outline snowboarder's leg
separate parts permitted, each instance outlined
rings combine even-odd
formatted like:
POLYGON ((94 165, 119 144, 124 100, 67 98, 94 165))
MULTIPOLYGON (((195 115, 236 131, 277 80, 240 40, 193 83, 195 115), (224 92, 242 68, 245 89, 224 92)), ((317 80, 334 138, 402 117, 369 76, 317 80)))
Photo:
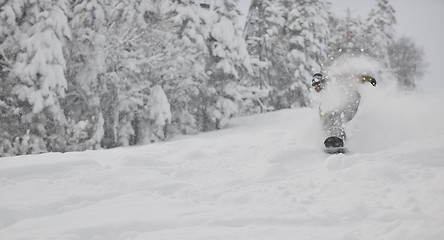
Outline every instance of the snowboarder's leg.
POLYGON ((359 106, 360 101, 360 97, 359 93, 356 93, 356 97, 353 101, 348 103, 342 108, 335 111, 324 113, 320 112, 320 116, 325 133, 329 137, 339 137, 344 143, 346 138, 346 134, 344 129, 345 123, 351 121, 356 114, 359 106))
POLYGON ((342 118, 342 122, 344 123, 348 122, 352 120, 356 114, 358 110, 360 101, 360 96, 359 94, 355 101, 347 105, 348 106, 344 108, 343 111, 341 118, 342 118))
POLYGON ((344 144, 346 137, 344 127, 347 122, 351 121, 356 114, 359 106, 360 100, 360 95, 357 91, 353 93, 352 97, 348 99, 348 101, 344 103, 343 107, 330 112, 325 113, 321 112, 321 107, 320 110, 320 115, 323 127, 326 134, 327 138, 324 142, 326 148, 326 152, 331 153, 343 153, 347 152, 346 147, 345 149, 344 144))
POLYGON ((324 140, 325 150, 326 153, 331 154, 346 153, 347 149, 344 147, 345 135, 343 117, 344 119, 344 112, 333 112, 326 114, 320 116, 323 122, 323 126, 326 133, 328 137, 324 140))
POLYGON ((343 125, 343 118, 342 120, 341 115, 343 116, 342 112, 338 111, 334 111, 336 112, 331 112, 323 114, 321 112, 321 119, 323 127, 325 132, 328 137, 337 137, 341 139, 343 142, 345 139, 345 133, 343 125))

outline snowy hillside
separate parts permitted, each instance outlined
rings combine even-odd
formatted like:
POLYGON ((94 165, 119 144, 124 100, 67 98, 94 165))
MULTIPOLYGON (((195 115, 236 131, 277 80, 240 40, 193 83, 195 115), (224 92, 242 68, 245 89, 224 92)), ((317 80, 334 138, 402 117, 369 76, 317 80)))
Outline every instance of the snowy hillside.
POLYGON ((372 239, 444 239, 444 91, 437 90, 412 94, 386 93, 376 91, 363 95, 361 108, 347 128, 351 153, 346 155, 327 155, 322 152, 322 141, 316 109, 295 109, 237 119, 230 122, 228 129, 146 146, 62 154, 56 153, 0 159, 0 239, 68 239, 72 240, 87 239, 175 239, 255 239, 372 239))

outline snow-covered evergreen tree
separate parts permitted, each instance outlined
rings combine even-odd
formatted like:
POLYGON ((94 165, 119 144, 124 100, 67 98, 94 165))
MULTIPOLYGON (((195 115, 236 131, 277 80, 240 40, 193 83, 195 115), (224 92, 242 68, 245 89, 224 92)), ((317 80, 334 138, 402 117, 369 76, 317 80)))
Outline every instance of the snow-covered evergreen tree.
POLYGON ((326 54, 330 32, 330 20, 331 16, 328 3, 324 1, 299 0, 295 1, 283 0, 279 1, 259 0, 253 2, 247 21, 246 33, 248 38, 249 50, 254 59, 260 53, 261 60, 252 62, 265 72, 265 81, 271 90, 269 97, 265 101, 268 105, 272 105, 274 109, 288 108, 294 106, 306 106, 308 102, 307 90, 310 78, 314 71, 322 71, 322 65, 326 59, 326 54), (256 22, 264 23, 253 27, 256 22), (260 14, 252 14, 257 11, 260 14), (258 47, 263 48, 260 52, 258 47))
POLYGON ((148 140, 152 142, 156 141, 165 140, 167 136, 167 125, 171 123, 172 116, 171 112, 171 108, 166 95, 163 89, 160 85, 156 85, 151 89, 150 98, 148 102, 147 107, 149 111, 149 120, 150 126, 144 129, 150 131, 150 135, 144 133, 143 136, 148 136, 149 138, 145 137, 145 141, 141 140, 140 143, 146 143, 148 140))
POLYGON ((241 13, 238 9, 235 1, 219 0, 203 7, 195 1, 173 1, 171 15, 178 37, 175 41, 175 46, 177 56, 175 61, 178 65, 175 69, 179 75, 171 81, 176 89, 170 92, 169 88, 164 89, 171 100, 173 116, 172 124, 179 131, 192 132, 196 130, 208 131, 219 127, 220 121, 237 113, 241 98, 240 87, 243 74, 251 71, 245 43, 242 37, 242 28, 237 21, 241 13))
POLYGON ((324 68, 322 66, 326 59, 327 41, 330 35, 329 24, 330 13, 328 12, 329 4, 323 1, 306 0, 294 1, 288 16, 286 25, 288 30, 287 35, 289 39, 289 48, 288 59, 290 63, 291 72, 294 72, 293 79, 286 83, 287 90, 278 94, 282 96, 282 105, 289 107, 290 105, 305 106, 308 104, 308 98, 306 95, 310 82, 308 81, 314 72, 319 72, 324 68))
POLYGON ((289 104, 281 104, 288 101, 281 101, 282 97, 289 88, 293 78, 293 72, 289 63, 288 59, 289 45, 286 24, 290 7, 290 1, 271 1, 265 9, 264 16, 267 23, 267 28, 265 38, 265 44, 266 50, 265 54, 268 68, 266 74, 271 90, 268 99, 265 99, 265 104, 270 105, 276 110, 289 107, 289 104))
POLYGON ((383 62, 389 67, 388 48, 394 41, 395 30, 394 29, 396 22, 395 11, 389 1, 390 0, 376 0, 376 6, 371 11, 366 22, 366 29, 365 33, 368 46, 364 48, 368 50, 369 54, 379 59, 383 62))
POLYGON ((9 104, 14 104, 14 115, 18 115, 20 126, 13 135, 13 149, 14 154, 32 153, 50 150, 62 151, 66 150, 65 134, 66 120, 60 104, 59 100, 64 97, 67 86, 67 81, 65 75, 66 65, 64 48, 67 40, 72 36, 68 23, 69 6, 67 1, 53 1, 49 0, 35 1, 20 0, 18 1, 4 1, 1 7, 1 18, 7 23, 2 26, 2 38, 1 42, 3 51, 3 58, 7 59, 10 70, 7 77, 11 84, 9 93, 5 93, 8 99, 9 104), (10 45, 15 42, 15 47, 10 45))
POLYGON ((105 50, 106 54, 106 72, 100 77, 103 87, 103 94, 101 98, 101 108, 104 113, 105 133, 102 145, 106 147, 134 145, 143 142, 155 141, 156 139, 147 140, 151 131, 144 128, 149 127, 157 128, 159 126, 150 126, 150 111, 147 105, 150 98, 151 87, 155 84, 161 84, 162 77, 155 72, 159 68, 164 57, 162 53, 163 49, 161 41, 167 41, 165 31, 160 25, 162 19, 160 15, 161 8, 164 3, 156 1, 112 1, 108 27, 106 33, 108 43, 105 50))
POLYGON ((171 25, 166 28, 171 28, 174 35, 169 37, 171 44, 165 45, 163 56, 168 57, 164 62, 164 68, 159 72, 166 83, 164 87, 165 92, 169 99, 171 106, 172 117, 171 124, 167 130, 172 134, 190 134, 197 133, 200 129, 200 109, 207 91, 208 74, 205 70, 206 60, 209 54, 206 42, 209 35, 209 22, 204 20, 200 14, 202 10, 200 6, 193 1, 172 1, 166 13, 166 23, 171 25))
POLYGON ((366 54, 366 43, 365 26, 362 20, 359 16, 355 17, 351 16, 349 9, 347 12, 347 16, 345 19, 337 17, 331 17, 330 25, 331 31, 331 36, 329 42, 327 53, 328 59, 329 62, 334 61, 340 56, 344 54, 366 54))
POLYGON ((100 108, 100 99, 102 87, 98 77, 104 74, 106 70, 105 63, 105 48, 107 44, 105 34, 106 27, 108 19, 107 13, 109 8, 105 1, 99 0, 85 1, 87 0, 79 0, 74 2, 73 7, 73 15, 70 24, 73 31, 73 38, 69 45, 70 52, 68 74, 68 92, 66 97, 63 102, 65 112, 70 124, 68 135, 70 137, 68 149, 73 150, 95 149, 99 148, 103 137, 103 127, 104 123, 103 114, 100 108))
POLYGON ((209 75, 209 80, 208 85, 211 95, 205 96, 204 107, 203 111, 205 122, 203 128, 205 130, 216 128, 220 128, 220 122, 237 114, 242 103, 242 96, 240 91, 241 85, 240 79, 242 78, 241 73, 251 73, 251 67, 248 54, 242 32, 242 27, 239 23, 239 19, 241 15, 236 0, 219 0, 213 2, 214 6, 210 12, 203 11, 202 15, 210 21, 210 36, 207 40, 210 56, 206 63, 206 70, 209 75), (210 123, 214 121, 214 128, 210 123))
POLYGON ((416 45, 412 39, 406 37, 402 37, 389 46, 388 51, 391 66, 398 80, 400 87, 407 90, 411 90, 415 88, 417 83, 424 75, 427 65, 425 61, 424 51, 416 45))
MULTIPOLYGON (((252 0, 249 10, 244 35, 247 44, 247 48, 250 55, 251 63, 253 70, 253 75, 249 76, 254 80, 255 84, 258 88, 256 97, 261 111, 273 108, 264 105, 268 100, 265 98, 274 87, 279 84, 281 78, 285 78, 286 59, 284 56, 284 45, 281 36, 283 33, 285 20, 283 16, 284 9, 277 1, 265 0, 252 0)), ((287 74, 287 78, 291 78, 291 74, 287 74)))
MULTIPOLYGON (((20 110, 17 103, 17 98, 11 93, 15 83, 9 76, 19 49, 16 46, 16 39, 20 39, 21 33, 14 8, 12 2, 5 2, 0 5, 0 114, 0 120, 2 124, 0 126, 0 156, 6 156, 20 153, 14 150, 13 142, 15 137, 20 135, 20 118, 19 114, 20 110)), ((23 9, 19 7, 17 10, 17 14, 22 15, 19 11, 23 9)), ((18 6, 21 3, 16 2, 18 6)))

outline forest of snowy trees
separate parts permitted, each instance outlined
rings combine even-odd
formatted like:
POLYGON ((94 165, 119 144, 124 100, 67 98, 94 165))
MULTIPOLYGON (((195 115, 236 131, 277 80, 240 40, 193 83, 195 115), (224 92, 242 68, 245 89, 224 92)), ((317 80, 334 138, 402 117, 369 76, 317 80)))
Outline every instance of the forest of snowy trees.
POLYGON ((324 0, 253 0, 245 22, 237 0, 16 0, 0 0, 0 156, 40 153, 51 151, 64 152, 144 144, 166 140, 177 135, 197 133, 222 128, 225 120, 235 116, 246 115, 285 108, 309 106, 308 91, 312 73, 320 71, 342 54, 363 54, 378 60, 398 77, 400 88, 415 89, 415 83, 424 73, 424 54, 411 39, 396 36, 394 29, 396 22, 395 11, 388 0, 375 0, 374 7, 367 16, 340 18, 332 13, 329 2, 324 0))

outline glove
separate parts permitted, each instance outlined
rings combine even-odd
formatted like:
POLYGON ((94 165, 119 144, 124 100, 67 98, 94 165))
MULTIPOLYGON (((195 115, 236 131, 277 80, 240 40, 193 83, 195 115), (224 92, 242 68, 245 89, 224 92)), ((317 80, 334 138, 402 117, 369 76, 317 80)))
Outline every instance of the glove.
POLYGON ((373 85, 371 86, 376 86, 377 83, 375 79, 373 78, 371 78, 370 83, 373 85))

